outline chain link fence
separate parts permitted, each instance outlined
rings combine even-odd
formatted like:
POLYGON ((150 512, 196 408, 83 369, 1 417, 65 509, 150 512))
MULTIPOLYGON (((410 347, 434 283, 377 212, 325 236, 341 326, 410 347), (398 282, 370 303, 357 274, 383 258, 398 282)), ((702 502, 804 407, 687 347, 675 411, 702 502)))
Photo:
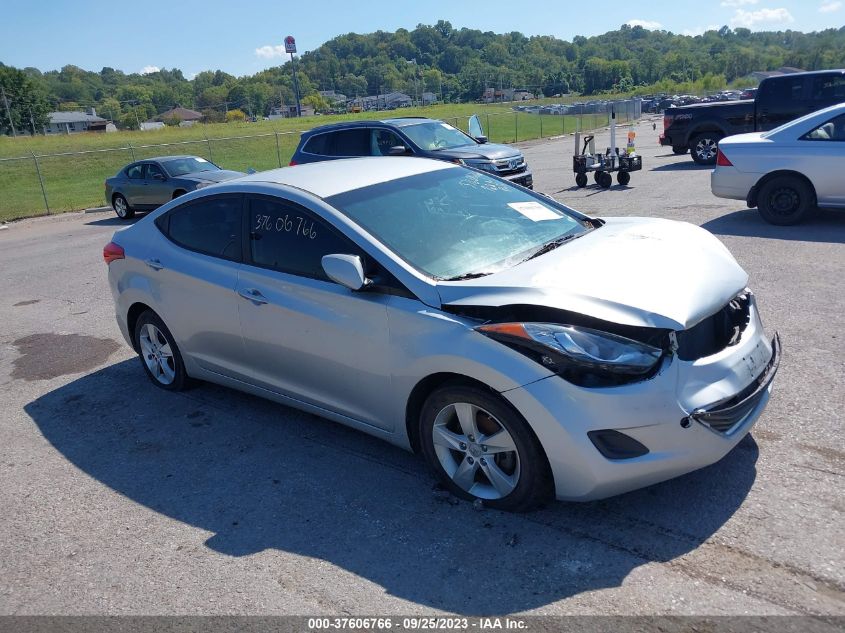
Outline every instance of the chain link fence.
MULTIPOLYGON (((198 155, 227 169, 245 171, 251 168, 260 171, 287 165, 297 145, 302 131, 279 131, 274 130, 250 135, 197 139, 153 144, 129 144, 119 147, 41 154, 31 152, 27 155, 0 158, 0 221, 36 216, 105 205, 104 181, 115 174, 128 163, 157 156, 185 154, 198 155)), ((641 100, 633 100, 557 106, 516 106, 512 112, 487 113, 478 115, 490 142, 509 143, 560 136, 578 131, 607 127, 610 123, 611 112, 615 112, 617 125, 636 120, 641 116, 641 100)), ((442 119, 467 133, 468 117, 442 119)))

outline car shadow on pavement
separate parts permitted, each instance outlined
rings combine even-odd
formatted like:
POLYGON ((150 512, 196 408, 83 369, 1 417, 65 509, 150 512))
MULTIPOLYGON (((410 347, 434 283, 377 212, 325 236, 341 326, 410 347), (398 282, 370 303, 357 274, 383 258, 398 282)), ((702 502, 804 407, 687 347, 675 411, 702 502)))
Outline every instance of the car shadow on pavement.
MULTIPOLYGON (((451 498, 435 486, 421 458, 345 427, 239 392, 205 384, 179 395, 149 385, 136 359, 119 362, 82 377, 29 403, 25 408, 47 440, 77 468, 135 503, 214 535, 206 540, 207 555, 244 556, 270 548, 323 560, 381 586, 389 594, 426 607, 464 614, 495 615, 542 607, 563 598, 599 588, 618 587, 633 570, 647 563, 673 560, 696 549, 724 525, 743 502, 755 479, 758 448, 750 436, 717 464, 678 479, 609 500, 582 504, 555 502, 533 513, 517 515, 482 509, 451 498)), ((115 511, 115 533, 134 540, 115 511)))
POLYGON ((708 170, 712 171, 714 167, 705 165, 699 165, 688 158, 685 160, 661 165, 651 168, 650 171, 660 172, 667 171, 691 171, 708 170))
POLYGON ((132 219, 122 219, 116 216, 108 217, 84 223, 88 226, 110 226, 121 227, 130 226, 142 218, 146 214, 142 213, 138 213, 132 219))
POLYGON ((845 243, 845 210, 819 209, 808 219, 794 226, 779 226, 770 224, 763 220, 757 209, 744 209, 715 218, 701 225, 704 228, 717 235, 765 238, 811 242, 845 243))

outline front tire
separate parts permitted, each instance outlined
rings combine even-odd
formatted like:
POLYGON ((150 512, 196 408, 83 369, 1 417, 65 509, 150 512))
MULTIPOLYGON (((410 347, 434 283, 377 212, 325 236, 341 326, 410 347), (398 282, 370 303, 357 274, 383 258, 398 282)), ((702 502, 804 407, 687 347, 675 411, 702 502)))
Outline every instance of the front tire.
POLYGON ((797 224, 809 216, 814 207, 815 202, 812 188, 803 180, 794 176, 781 176, 768 181, 761 188, 757 198, 758 211, 764 220, 772 224, 784 226, 797 224))
POLYGON ((123 220, 127 220, 133 218, 135 213, 133 209, 129 205, 125 197, 121 194, 115 194, 112 199, 112 205, 113 209, 119 218, 123 220))
POLYGON ((718 143, 722 136, 721 134, 708 132, 700 134, 694 138, 691 144, 691 154, 693 161, 697 164, 704 166, 714 165, 716 161, 718 149, 718 143))
POLYGON ((134 334, 135 347, 138 352, 145 373, 156 386, 166 390, 175 391, 181 391, 190 386, 190 380, 188 376, 178 347, 171 333, 159 316, 149 309, 140 315, 136 323, 134 334))
POLYGON ((575 178, 576 183, 577 187, 582 188, 587 185, 587 177, 585 173, 578 173, 575 178))
POLYGON ((622 186, 626 186, 629 184, 631 177, 629 172, 620 171, 617 175, 617 180, 618 184, 622 186))
POLYGON ((520 415, 496 395, 474 386, 455 384, 442 387, 430 395, 423 406, 419 421, 422 450, 427 462, 443 485, 456 496, 473 501, 480 498, 488 507, 517 512, 531 510, 548 499, 552 493, 551 475, 547 460, 538 441, 520 415))

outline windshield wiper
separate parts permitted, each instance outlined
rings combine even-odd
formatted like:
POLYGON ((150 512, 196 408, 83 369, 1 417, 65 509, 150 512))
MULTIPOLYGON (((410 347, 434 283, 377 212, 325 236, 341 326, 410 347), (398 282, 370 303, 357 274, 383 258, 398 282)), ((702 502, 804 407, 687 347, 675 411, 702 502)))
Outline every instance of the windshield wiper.
POLYGON ((562 236, 544 244, 520 263, 530 260, 557 248, 566 242, 578 236, 580 234, 567 234, 569 235, 562 236))
POLYGON ((444 281, 459 281, 473 279, 493 274, 489 272, 469 272, 460 275, 444 279, 444 281))

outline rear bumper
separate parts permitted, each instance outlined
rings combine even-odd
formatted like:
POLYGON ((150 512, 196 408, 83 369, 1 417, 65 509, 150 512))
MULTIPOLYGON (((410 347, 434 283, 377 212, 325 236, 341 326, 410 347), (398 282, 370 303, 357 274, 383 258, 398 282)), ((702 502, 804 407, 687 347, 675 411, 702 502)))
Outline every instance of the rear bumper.
POLYGON ((663 133, 659 135, 659 144, 662 146, 673 146, 671 138, 666 136, 665 133, 663 133))
POLYGON ((750 192, 759 176, 758 174, 751 174, 738 171, 735 167, 725 167, 717 166, 711 173, 711 192, 718 197, 746 201, 750 192))

